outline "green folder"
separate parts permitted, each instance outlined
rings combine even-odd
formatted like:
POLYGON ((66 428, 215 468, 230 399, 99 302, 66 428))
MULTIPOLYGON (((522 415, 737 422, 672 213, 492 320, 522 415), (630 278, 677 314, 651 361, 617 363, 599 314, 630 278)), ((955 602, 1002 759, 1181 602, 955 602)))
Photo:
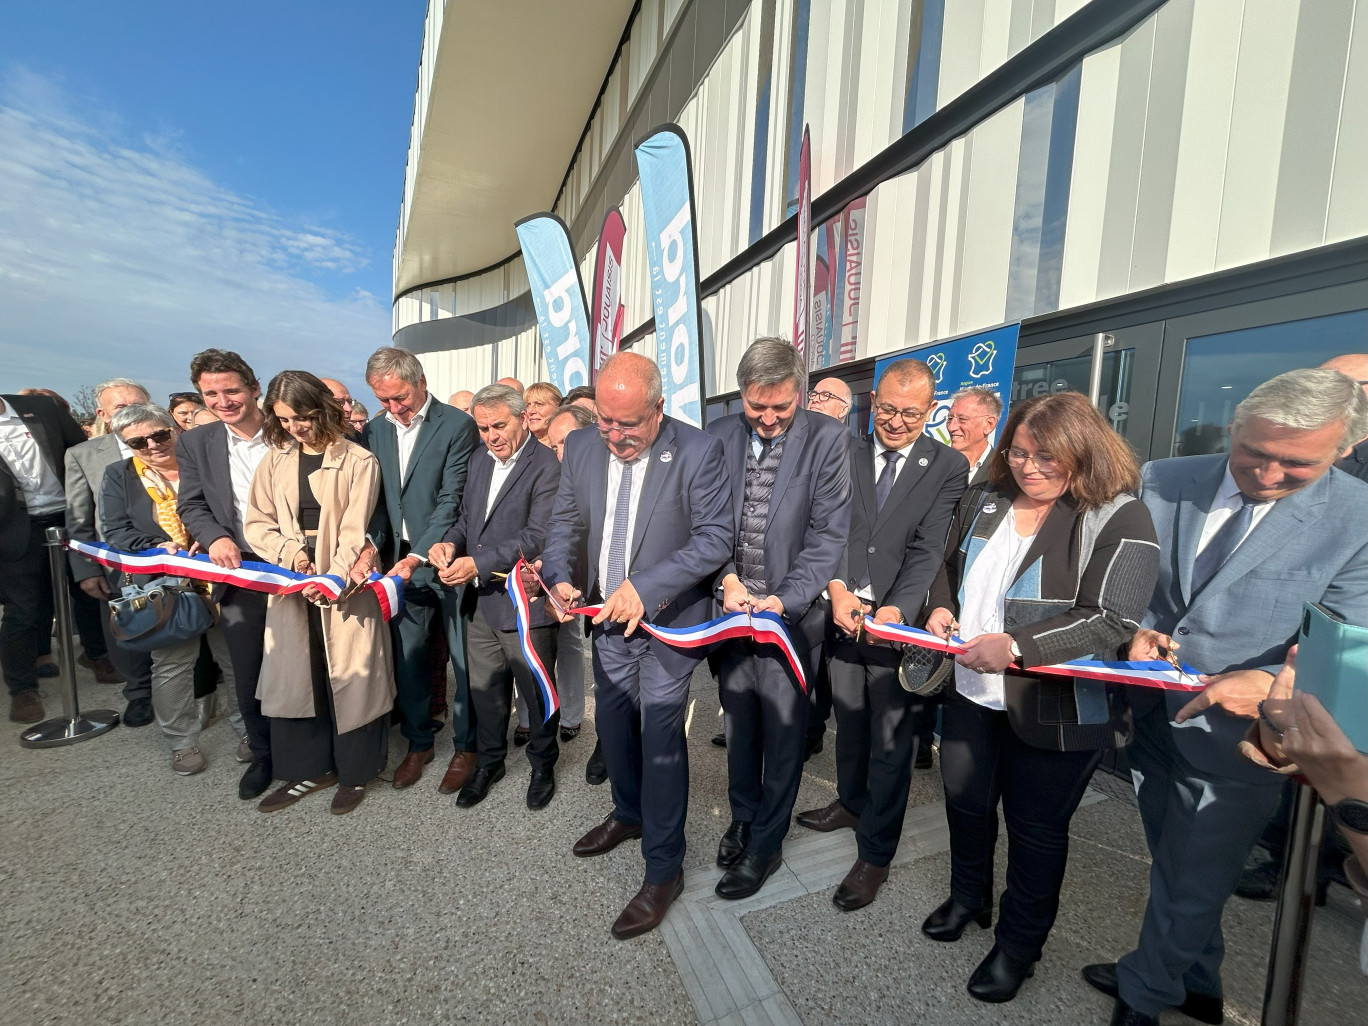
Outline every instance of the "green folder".
POLYGON ((1347 624, 1320 604, 1306 602, 1299 634, 1295 688, 1317 696, 1358 751, 1368 755, 1368 627, 1347 624))

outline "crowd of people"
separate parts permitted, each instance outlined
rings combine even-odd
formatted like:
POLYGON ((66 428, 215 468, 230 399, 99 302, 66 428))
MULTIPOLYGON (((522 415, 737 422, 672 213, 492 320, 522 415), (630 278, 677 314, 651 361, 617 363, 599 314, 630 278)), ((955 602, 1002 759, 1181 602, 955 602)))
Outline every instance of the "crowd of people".
POLYGON ((591 663, 597 742, 585 778, 611 788, 611 812, 571 846, 583 858, 640 838, 644 881, 611 928, 620 939, 654 930, 682 890, 689 783, 685 727, 690 681, 704 658, 716 677, 724 715, 730 824, 718 841, 719 896, 738 900, 757 893, 780 865, 789 828, 854 831, 859 855, 832 900, 849 913, 875 902, 901 839, 912 772, 932 765, 936 727, 952 852, 946 900, 921 925, 928 939, 947 943, 996 921, 994 946, 967 981, 974 998, 1009 1002, 1032 974, 1058 913, 1072 817, 1105 753, 1125 748, 1154 865, 1137 946, 1116 963, 1080 967, 1086 980, 1116 999, 1113 1023, 1151 1024, 1166 1007, 1221 1022, 1221 913, 1296 771, 1321 786, 1355 857, 1349 881, 1364 889, 1368 765, 1313 697, 1294 690, 1292 646, 1307 601, 1354 625, 1368 625, 1367 355, 1275 376, 1235 407, 1227 452, 1144 464, 1084 396, 1066 391, 1016 402, 998 434, 1004 406, 994 390, 968 387, 950 400, 947 445, 923 430, 936 405, 934 373, 918 359, 893 361, 875 384, 869 435, 851 429, 851 389, 836 377, 809 386, 803 356, 782 338, 757 339, 735 372, 742 410, 697 429, 666 415, 656 363, 630 351, 609 358, 592 386, 570 391, 509 378, 438 401, 412 353, 388 346, 371 355, 363 375, 380 411, 372 418, 341 382, 289 369, 265 385, 237 353, 208 349, 190 361, 191 390, 158 405, 138 382, 116 377, 97 388, 96 430, 89 440, 59 398, 30 389, 0 398, 0 656, 16 723, 44 717, 37 681, 49 673, 53 597, 43 539, 49 526, 126 551, 200 552, 225 571, 253 561, 348 582, 339 597, 317 587, 269 596, 229 579, 201 586, 217 617, 206 633, 145 652, 120 642, 107 603, 143 581, 70 553, 70 585, 85 662, 102 682, 124 682, 126 726, 160 725, 176 774, 203 771, 204 694, 215 686, 238 739, 239 795, 269 814, 329 789, 333 814, 353 812, 386 765, 392 722, 407 746, 391 778, 396 790, 419 783, 446 722, 453 746, 437 789, 471 808, 505 777, 510 725, 532 768, 525 804, 541 810, 554 798, 559 747, 580 735, 591 663), (1175 660, 1204 670, 1195 693, 1029 673, 1030 668, 1081 658, 1175 660), (902 681, 903 646, 873 637, 870 625, 909 624, 965 641, 940 695, 917 693, 902 681), (641 628, 699 628, 735 612, 779 618, 792 650, 743 636, 690 648, 641 628), (825 807, 794 812, 802 770, 834 717, 838 797, 825 807), (402 610, 386 624, 376 592, 360 587, 375 572, 405 581, 402 610), (1009 840, 1005 891, 993 897, 1000 805, 1009 840), (535 601, 520 611, 506 586, 512 573, 535 601))

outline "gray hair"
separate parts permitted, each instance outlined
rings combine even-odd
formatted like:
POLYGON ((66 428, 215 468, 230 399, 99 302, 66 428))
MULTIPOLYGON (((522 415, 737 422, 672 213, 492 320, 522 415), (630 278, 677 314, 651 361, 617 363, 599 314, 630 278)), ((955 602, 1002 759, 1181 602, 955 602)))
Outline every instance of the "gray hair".
POLYGON ((1368 397, 1353 379, 1337 371, 1318 368, 1301 368, 1283 373, 1257 386, 1235 409, 1230 425, 1232 432, 1242 426, 1249 417, 1256 416, 1282 427, 1300 430, 1314 430, 1342 421, 1345 427, 1341 448, 1348 447, 1368 435, 1368 397))
POLYGON ((127 405, 113 415, 110 422, 110 431, 121 436, 124 430, 138 424, 152 423, 175 430, 178 426, 171 414, 161 406, 150 403, 127 405))
POLYGON ((414 353, 396 346, 384 346, 379 349, 368 359, 365 371, 365 378, 368 384, 375 379, 393 375, 411 385, 417 385, 425 378, 425 371, 414 353))
POLYGON ((577 429, 587 427, 595 423, 597 419, 587 408, 577 405, 563 405, 556 410, 551 419, 553 421, 560 416, 565 415, 571 416, 575 423, 577 429))
POLYGON ((364 418, 369 418, 369 413, 367 408, 364 403, 354 398, 352 400, 353 414, 358 413, 364 418))
POLYGON ((995 417, 1000 417, 1003 409, 1003 404, 1000 396, 994 389, 983 386, 971 386, 959 390, 951 396, 949 401, 950 407, 960 400, 971 399, 983 406, 987 413, 995 417))
POLYGON ((112 388, 132 388, 142 394, 144 403, 150 401, 150 395, 145 387, 131 379, 119 377, 108 380, 96 385, 94 393, 98 404, 104 392, 112 388))
POLYGON ((739 361, 736 374, 738 388, 743 391, 752 385, 767 387, 793 381, 801 394, 807 390, 807 367, 803 357, 790 342, 781 338, 771 337, 757 338, 746 350, 739 361))
POLYGON ((514 417, 519 417, 526 411, 526 402, 523 395, 510 386, 495 383, 481 388, 471 400, 471 409, 478 407, 488 408, 498 406, 506 406, 514 417))

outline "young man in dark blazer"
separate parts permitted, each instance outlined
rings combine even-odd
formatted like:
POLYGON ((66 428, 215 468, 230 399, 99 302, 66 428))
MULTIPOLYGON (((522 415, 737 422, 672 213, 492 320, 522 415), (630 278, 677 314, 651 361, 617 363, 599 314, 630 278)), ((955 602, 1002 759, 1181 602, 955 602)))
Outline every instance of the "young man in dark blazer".
POLYGON ((900 840, 923 702, 901 688, 897 676, 901 648, 857 639, 860 621, 867 612, 878 622, 908 623, 920 611, 943 558, 945 542, 957 504, 965 490, 969 466, 963 455, 923 434, 923 425, 934 404, 935 377, 925 363, 908 358, 894 362, 883 372, 874 395, 874 437, 853 442, 849 458, 853 490, 851 526, 840 575, 829 583, 833 619, 843 635, 831 653, 829 665, 837 724, 836 754, 839 797, 824 808, 799 813, 796 822, 815 831, 855 828, 860 856, 832 898, 837 907, 849 912, 873 902, 900 840))
POLYGON ((402 613, 392 621, 398 706, 409 751, 394 772, 393 787, 404 789, 419 781, 426 763, 433 761, 436 723, 431 717, 431 685, 427 645, 435 617, 445 632, 457 686, 451 704, 454 753, 444 783, 462 786, 476 763, 475 722, 470 706, 457 590, 441 582, 427 560, 428 552, 455 524, 461 508, 469 459, 479 443, 473 419, 429 394, 423 368, 412 352, 386 345, 369 357, 365 378, 386 413, 367 422, 360 442, 379 459, 384 490, 371 521, 372 544, 361 553, 360 562, 407 581, 402 613))
POLYGON ((25 723, 41 721, 44 711, 38 689, 37 659, 52 628, 53 607, 51 574, 45 547, 47 528, 65 525, 64 466, 66 451, 85 440, 84 433, 69 413, 50 397, 0 394, 0 607, 4 608, 0 629, 0 666, 11 697, 10 720, 25 723))
MULTIPOLYGON (((190 378, 207 406, 221 421, 195 428, 181 435, 176 444, 180 475, 177 512, 188 533, 218 566, 233 570, 245 560, 260 561, 247 544, 242 531, 252 477, 269 449, 262 432, 265 416, 259 406, 260 385, 251 367, 235 352, 210 349, 197 354, 191 361, 190 378)), ((255 692, 263 656, 267 595, 230 584, 215 584, 212 593, 220 608, 220 625, 229 647, 239 708, 244 721, 251 761, 239 784, 239 797, 250 801, 265 792, 273 778, 269 720, 263 715, 255 692)))
POLYGON ((562 611, 582 593, 602 606, 593 630, 596 720, 608 768, 614 810, 574 845, 574 855, 585 857, 603 854, 628 839, 641 837, 646 879, 611 929, 622 940, 656 928, 683 887, 684 827, 688 796, 687 750, 684 730, 690 679, 700 657, 697 650, 673 648, 639 630, 642 619, 661 626, 686 627, 706 622, 712 614, 710 582, 733 550, 733 531, 729 489, 719 441, 699 430, 663 415, 662 381, 657 365, 639 354, 626 352, 607 359, 595 384, 599 426, 572 432, 565 440, 560 486, 544 549, 543 578, 556 595, 555 615, 561 623, 571 618, 562 611))
MULTIPOLYGON (((806 391, 806 368, 802 355, 784 339, 760 338, 747 349, 736 370, 744 412, 708 424, 708 432, 721 440, 731 488, 733 526, 737 533, 733 556, 720 575, 718 592, 723 612, 772 612, 782 617, 800 658, 805 680, 814 682, 822 652, 826 610, 817 600, 838 571, 850 526, 850 481, 847 431, 837 420, 804 411, 799 404, 806 391)), ((720 843, 716 862, 726 870, 716 889, 721 898, 738 899, 754 894, 782 862, 781 849, 798 789, 805 752, 809 701, 784 654, 777 647, 742 638, 724 642, 717 654, 721 702, 725 714, 731 823, 720 843)))
MULTIPOLYGON (((506 591, 506 576, 523 556, 531 560, 540 555, 559 484, 560 465, 552 449, 537 442, 528 428, 524 398, 509 386, 493 384, 478 391, 470 408, 486 452, 470 463, 459 520, 428 553, 442 583, 465 588, 462 604, 471 702, 475 711, 478 758, 475 770, 461 786, 456 805, 466 807, 478 804, 504 775, 511 696, 514 680, 529 714, 531 737, 526 749, 532 772, 527 795, 527 807, 538 810, 548 804, 555 791, 554 766, 558 757, 559 713, 546 717, 546 705, 520 645, 515 608, 506 591)), ((537 601, 529 611, 530 643, 548 674, 554 677, 558 624, 537 601)), ((446 794, 457 789, 445 778, 439 790, 446 794)))

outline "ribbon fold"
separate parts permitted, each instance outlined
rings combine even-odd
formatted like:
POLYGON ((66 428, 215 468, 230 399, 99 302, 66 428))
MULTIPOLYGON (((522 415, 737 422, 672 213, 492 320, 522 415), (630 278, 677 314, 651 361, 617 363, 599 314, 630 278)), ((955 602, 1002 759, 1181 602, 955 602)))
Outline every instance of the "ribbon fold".
POLYGON ((558 694, 550 674, 532 645, 530 633, 530 600, 521 578, 521 572, 525 564, 521 558, 506 578, 505 587, 515 609, 518 636, 521 650, 541 693, 545 712, 543 723, 547 722, 559 709, 558 694))

